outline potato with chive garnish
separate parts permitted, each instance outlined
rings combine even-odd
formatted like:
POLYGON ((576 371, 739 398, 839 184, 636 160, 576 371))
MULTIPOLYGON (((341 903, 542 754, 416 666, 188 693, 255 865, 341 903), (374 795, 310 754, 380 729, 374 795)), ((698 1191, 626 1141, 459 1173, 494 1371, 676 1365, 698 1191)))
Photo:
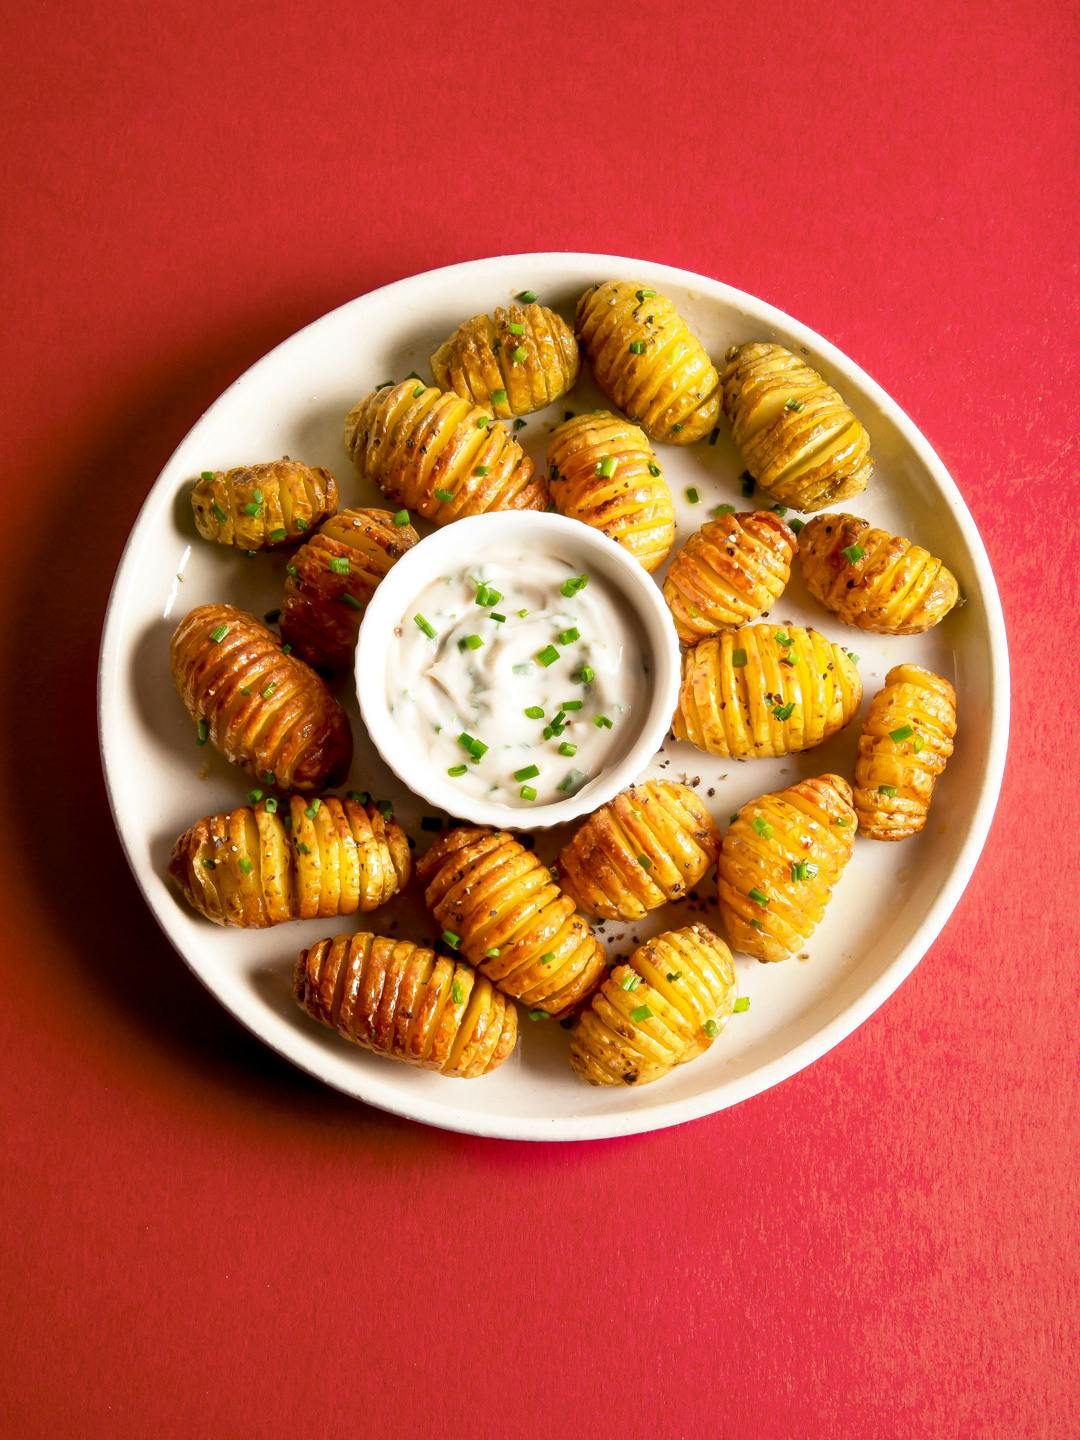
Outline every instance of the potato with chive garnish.
POLYGON ((536 474, 532 460, 489 412, 458 396, 410 379, 402 384, 382 386, 363 399, 350 411, 345 424, 345 446, 361 477, 374 482, 393 502, 438 525, 494 510, 544 510, 550 503, 547 481, 536 474))
POLYGON ((778 344, 755 342, 730 347, 721 374, 724 413, 732 425, 732 435, 751 477, 772 500, 803 512, 816 511, 865 490, 873 471, 868 433, 840 395, 805 361, 778 344))
POLYGON ((362 933, 321 940, 300 953, 294 973, 294 998, 304 1013, 365 1050, 452 1078, 475 1078, 493 1072, 514 1050, 518 1034, 516 1007, 464 961, 443 956, 410 941, 362 933))
POLYGON ((782 961, 800 949, 823 917, 829 899, 851 855, 856 824, 850 784, 835 774, 824 774, 746 803, 734 816, 722 843, 717 875, 721 923, 732 948, 763 961, 782 961))
POLYGON ((578 302, 576 321, 577 335, 591 362, 596 382, 616 407, 653 440, 686 445, 703 437, 715 426, 720 404, 718 371, 669 298, 634 281, 608 281, 588 288, 578 302))
POLYGON ((274 797, 251 791, 252 804, 200 819, 175 841, 169 872, 191 907, 218 925, 261 929, 294 919, 326 918, 374 910, 388 901, 408 882, 413 864, 405 832, 384 808, 360 797, 274 797))
POLYGON ((191 499, 196 526, 202 538, 248 551, 256 551, 296 543, 336 512, 339 498, 336 480, 327 468, 311 467, 286 457, 280 460, 232 468, 226 471, 204 471, 192 490, 191 499))
POLYGON ((670 492, 644 432, 635 425, 607 412, 594 412, 571 417, 552 431, 547 454, 551 492, 557 511, 600 530, 626 550, 650 573, 660 566, 667 557, 675 538, 675 516, 670 492))
POLYGON ((935 785, 953 752, 956 729, 956 697, 952 684, 928 669, 912 664, 901 664, 888 671, 884 688, 873 697, 859 742, 855 771, 855 800, 860 834, 874 840, 894 841, 906 839, 924 829, 935 785))
POLYGON ((536 412, 566 394, 577 381, 580 366, 578 346, 572 330, 557 313, 536 302, 496 308, 493 315, 477 315, 462 323, 431 357, 431 369, 437 385, 445 391, 451 391, 478 406, 491 409, 497 418, 504 419, 536 412))
POLYGON ((595 1085, 641 1085, 658 1079, 707 1050, 735 1008, 736 980, 731 954, 723 940, 701 923, 666 932, 639 946, 626 963, 614 967, 572 1030, 570 1064, 582 1078, 595 1085))
POLYGON ((736 513, 729 509, 707 522, 687 540, 674 557, 663 584, 663 591, 682 645, 690 645, 705 637, 754 621, 777 601, 787 585, 796 546, 796 536, 780 516, 770 511, 736 513))

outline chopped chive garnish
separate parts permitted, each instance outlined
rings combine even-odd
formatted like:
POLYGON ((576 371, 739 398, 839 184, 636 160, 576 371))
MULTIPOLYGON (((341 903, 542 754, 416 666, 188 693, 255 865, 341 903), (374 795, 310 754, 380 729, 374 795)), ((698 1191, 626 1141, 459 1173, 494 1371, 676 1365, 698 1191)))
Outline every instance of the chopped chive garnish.
POLYGON ((507 617, 503 614, 492 611, 489 616, 489 619, 496 623, 505 623, 507 617))
POLYGON ((371 801, 370 793, 365 791, 349 790, 346 795, 347 799, 355 803, 362 805, 367 805, 371 801))
POLYGON ((642 978, 633 971, 629 971, 619 983, 621 988, 625 991, 632 992, 642 983, 642 978))
POLYGON ((789 667, 793 667, 797 665, 799 658, 797 653, 792 649, 781 657, 781 663, 789 667))
POLYGON ((673 983, 678 982, 682 977, 682 970, 674 972, 667 972, 665 977, 668 982, 673 983))
POLYGON ((450 777, 457 777, 466 773, 468 767, 464 764, 459 764, 448 768, 447 773, 450 777))
POLYGON ((755 887, 748 890, 748 896, 754 903, 763 908, 769 906, 769 898, 761 891, 755 887))
POLYGON ((202 471, 200 477, 202 480, 214 480, 216 472, 212 471, 202 471))
POLYGON ((493 958, 499 957, 501 953, 500 947, 495 946, 487 949, 485 952, 486 957, 493 958))
POLYGON ((356 597, 350 593, 345 592, 340 595, 340 601, 348 607, 359 612, 363 609, 363 603, 356 597))
POLYGON ((846 817, 839 817, 832 822, 838 827, 843 828, 848 826, 849 822, 846 817))
POLYGON ((477 428, 484 429, 488 428, 492 422, 492 417, 484 415, 480 415, 475 422, 477 428))
POLYGON ((640 289, 635 292, 638 303, 641 304, 647 299, 655 297, 657 291, 650 289, 640 289))
POLYGON ((730 504, 720 504, 714 508, 713 515, 718 518, 723 515, 734 513, 735 507, 730 504))
POLYGON ((198 720, 196 741, 197 745, 204 746, 207 742, 209 735, 209 729, 207 721, 204 719, 198 720))
POLYGON ((746 996, 740 996, 734 1001, 733 1011, 736 1013, 745 1013, 750 1007, 750 997, 746 996))
POLYGON ((800 860, 792 862, 790 867, 791 879, 793 883, 802 882, 815 877, 818 873, 818 867, 815 863, 800 860))
POLYGON ((515 772, 513 778, 517 781, 526 781, 530 779, 538 777, 540 773, 539 767, 533 764, 515 772))
POLYGON ((305 855, 309 855, 312 853, 309 847, 303 841, 296 841, 296 846, 298 853, 305 855))
POLYGON ((636 1022, 640 1022, 653 1017, 653 1013, 646 1003, 630 1011, 630 1019, 636 1022))
POLYGON ((283 528, 280 527, 270 532, 269 539, 272 541, 279 541, 285 539, 287 536, 287 531, 283 528))
POLYGON ((264 771, 264 773, 262 778, 267 785, 272 785, 276 784, 276 777, 274 772, 270 770, 264 771))
POLYGON ((792 518, 789 523, 789 528, 797 535, 805 526, 806 522, 798 518, 792 518))
POLYGON ((293 522, 296 531, 302 533, 307 531, 309 527, 309 522, 305 519, 301 517, 296 517, 293 522))
POLYGON ((693 504, 696 504, 700 502, 700 495, 698 491, 695 487, 689 487, 686 491, 686 497, 689 502, 693 504))
POLYGON ((781 518, 785 517, 787 514, 787 507, 781 504, 778 504, 771 507, 773 512, 781 518))
POLYGON ((595 672, 589 665, 582 665, 578 673, 578 683, 585 685, 591 684, 595 677, 595 672))
POLYGON ((336 557, 329 560, 329 569, 333 572, 339 574, 349 574, 350 568, 348 557, 336 557))
POLYGON ((551 739, 554 734, 553 726, 549 725, 546 725, 543 730, 542 734, 545 741, 551 739))
POLYGON ((460 948, 461 938, 458 934, 447 929, 442 932, 442 940, 451 948, 456 950, 460 948))
POLYGON ((784 704, 778 704, 773 708, 772 712, 773 716, 782 722, 788 720, 792 714, 795 707, 793 701, 789 701, 784 704))
POLYGON ((544 718, 544 711, 542 707, 534 705, 526 708, 523 713, 527 718, 534 719, 540 719, 544 718))
POLYGON ((227 520, 227 512, 215 501, 212 506, 213 512, 219 523, 225 523, 227 520))
POLYGON ((276 814, 278 807, 278 801, 276 797, 270 796, 265 799, 264 806, 265 811, 270 814, 276 814))
POLYGON ((239 868, 244 875, 251 873, 253 866, 253 862, 245 857, 239 859, 238 864, 239 868))
POLYGON ((486 465, 479 465, 474 468, 473 473, 476 476, 481 477, 488 476, 490 467, 486 465))
POLYGON ((476 603, 482 607, 487 608, 497 603, 503 598, 503 594, 496 589, 482 582, 477 588, 476 597, 476 603))
POLYGON ((560 644, 567 645, 572 643, 580 638, 580 633, 578 629, 572 627, 559 632, 557 639, 560 644))
POLYGON ((560 709, 556 714, 552 722, 552 728, 558 733, 564 728, 566 717, 565 713, 560 709))
POLYGON ((878 785, 878 793, 889 798, 895 798, 897 795, 897 787, 890 785, 878 785))
POLYGON ((762 930, 763 928, 762 922, 756 918, 750 918, 748 922, 753 929, 762 930))
POLYGON ((426 387, 421 383, 414 388, 412 395, 413 398, 418 398, 423 395, 426 387))
POLYGON ((461 644, 466 648, 474 651, 483 647, 484 641, 480 635, 472 634, 465 637, 461 644))
POLYGON ((913 740, 912 747, 913 753, 917 754, 921 752, 924 747, 925 742, 921 736, 916 735, 913 740))
POLYGON ((537 792, 535 788, 527 784, 522 784, 519 790, 519 797, 527 801, 535 801, 537 797, 537 792))
POLYGON ((761 817, 755 817, 752 821, 752 827, 756 833, 764 839, 768 839, 772 837, 774 832, 772 825, 761 817))
POLYGON ((547 952, 540 957, 540 963, 544 965, 553 963, 557 958, 557 952, 547 952))
POLYGON ((243 512, 249 516, 256 517, 260 514, 262 507, 262 503, 253 501, 246 503, 243 507, 243 512))
POLYGON ((864 550, 856 543, 842 549, 841 554, 847 559, 850 564, 854 565, 864 558, 864 550))
POLYGON ((321 807, 321 799, 314 798, 304 812, 307 817, 314 819, 321 807))
POLYGON ((395 513, 393 517, 393 524, 398 528, 402 528, 410 523, 410 515, 408 509, 402 509, 395 513))
POLYGON ((582 772, 576 769, 572 769, 562 782, 557 787, 560 792, 566 792, 575 791, 580 788, 586 781, 588 777, 582 772))
POLYGON ((595 473, 606 478, 613 476, 617 467, 617 457, 609 456, 603 456, 596 466, 595 473))
POLYGON ((783 631, 778 631, 774 633, 774 638, 779 644, 785 648, 791 646, 794 642, 794 638, 789 636, 783 631))
POLYGON ((588 576, 584 575, 570 578, 563 582, 560 588, 561 594, 567 598, 571 598, 588 584, 588 576))
POLYGON ((258 788, 255 788, 248 791, 248 800, 250 804, 256 804, 264 798, 264 791, 258 788))
POLYGON ((528 1018, 532 1021, 537 1022, 546 1020, 551 1018, 549 1012, 541 1008, 535 1008, 528 1011, 528 1018))
POLYGON ((648 464, 648 468, 649 474, 655 478, 660 476, 661 472, 660 467, 655 462, 651 461, 648 464))
POLYGON ((899 743, 912 737, 914 733, 913 727, 906 724, 890 732, 890 737, 894 742, 899 743))
POLYGON ((594 718, 594 725, 598 728, 613 728, 613 723, 610 718, 603 714, 597 714, 594 718))
POLYGON ((527 289, 520 292, 518 292, 515 298, 525 304, 535 303, 538 298, 536 292, 527 289))
POLYGON ((209 639, 214 643, 220 643, 229 632, 229 626, 222 624, 215 627, 209 634, 209 639))
POLYGON ((518 610, 517 614, 519 618, 526 618, 529 612, 526 608, 523 608, 518 610))
POLYGON ((852 664, 859 664, 859 655, 855 652, 849 650, 845 652, 852 664))
POLYGON ((451 987, 453 1004, 458 1005, 462 1004, 464 1000, 463 990, 457 980, 454 980, 451 987))
POLYGON ((794 412, 801 412, 804 408, 804 403, 794 398, 790 398, 785 403, 785 409, 794 412))
POLYGON ((714 1038, 718 1031, 718 1026, 715 1019, 710 1019, 703 1024, 704 1032, 708 1038, 714 1038))
POLYGON ((511 353, 511 361, 515 364, 520 364, 524 362, 527 357, 527 352, 526 348, 522 346, 517 346, 511 353))
POLYGON ((562 742, 558 748, 559 754, 568 758, 573 757, 577 752, 577 746, 569 742, 562 742))
POLYGON ((297 567, 293 564, 290 563, 286 568, 286 573, 292 578, 297 578, 298 574, 297 567))
POLYGON ((564 711, 576 711, 583 708, 583 702, 579 700, 569 700, 561 702, 560 709, 564 711))
POLYGON ((555 646, 549 644, 535 655, 536 661, 546 668, 559 659, 560 653, 555 646))
POLYGON ((469 752, 475 761, 479 761, 489 748, 483 741, 471 736, 466 732, 462 732, 458 737, 458 743, 469 752))
POLYGON ((647 855, 643 853, 637 855, 636 859, 639 866, 647 871, 651 869, 653 864, 652 859, 647 855))
POLYGON ((437 638, 437 633, 428 620, 423 615, 419 613, 413 616, 414 622, 417 626, 428 638, 433 640, 437 638))
POLYGON ((643 354, 645 349, 645 343, 642 341, 631 341, 628 347, 630 353, 637 355, 643 354))
POLYGON ((742 648, 733 649, 731 662, 734 668, 744 668, 748 663, 747 651, 742 648))
POLYGON ((443 503, 447 503, 453 500, 454 496, 452 492, 443 488, 437 487, 433 492, 436 499, 443 503))
POLYGON ((277 682, 271 680, 267 685, 260 693, 262 698, 266 699, 270 697, 277 688, 277 682))

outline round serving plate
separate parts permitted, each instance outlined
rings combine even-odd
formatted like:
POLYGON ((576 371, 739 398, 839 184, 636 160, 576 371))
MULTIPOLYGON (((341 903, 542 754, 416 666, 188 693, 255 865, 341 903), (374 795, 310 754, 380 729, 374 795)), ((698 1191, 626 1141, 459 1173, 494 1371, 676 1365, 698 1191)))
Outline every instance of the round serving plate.
MULTIPOLYGON (((107 613, 100 660, 99 721, 103 763, 115 823, 137 882, 156 920, 189 966, 232 1014, 275 1050, 326 1083, 380 1108, 448 1129, 516 1139, 577 1140, 647 1131, 708 1114, 760 1092, 811 1063, 861 1024, 901 984, 935 939, 969 880, 991 822, 1005 761, 1009 702, 1007 645, 999 599, 984 547, 954 481, 912 421, 856 364, 804 325, 761 301, 707 277, 647 261, 578 253, 538 253, 479 260, 417 275, 359 297, 293 335, 241 376, 200 419, 169 460, 141 509, 120 563, 107 613), (385 379, 429 374, 428 356, 459 322, 530 289, 569 319, 585 286, 609 278, 636 279, 669 295, 717 361, 735 341, 774 340, 803 355, 838 388, 869 430, 877 469, 870 486, 849 508, 941 556, 957 576, 965 602, 925 637, 872 636, 841 624, 809 598, 797 573, 770 618, 778 624, 811 625, 858 653, 866 708, 891 665, 910 659, 951 678, 958 694, 959 738, 922 836, 896 845, 861 840, 803 959, 767 966, 737 955, 738 983, 751 1008, 733 1017, 706 1055, 642 1089, 588 1087, 568 1067, 568 1036, 557 1024, 524 1018, 520 1048, 496 1073, 477 1081, 454 1081, 367 1054, 310 1020, 293 1005, 290 980, 297 951, 327 934, 363 929, 433 941, 436 929, 416 886, 374 916, 292 923, 259 932, 218 928, 188 910, 166 878, 174 837, 201 815, 243 804, 250 782, 208 747, 197 748, 192 724, 169 679, 168 640, 181 615, 198 603, 225 599, 259 614, 280 606, 287 554, 246 556, 200 540, 194 528, 188 492, 199 471, 289 455, 334 471, 346 506, 384 504, 376 490, 358 481, 343 449, 343 416, 358 398, 385 379)), ((728 815, 753 796, 829 770, 851 776, 862 716, 820 748, 773 761, 723 762, 670 739, 644 773, 693 782, 724 828, 728 815)), ((680 545, 720 502, 751 509, 739 492, 740 463, 722 420, 715 443, 663 447, 663 464, 676 504, 680 545)), ((350 784, 389 800, 420 851, 429 843, 434 817, 384 765, 362 732, 349 673, 335 683, 355 725, 356 755, 350 784)), ((647 935, 695 920, 717 923, 713 877, 692 897, 633 926, 608 923, 602 932, 610 960, 627 954, 647 935)), ((565 414, 605 405, 585 366, 573 394, 529 420, 517 437, 541 467, 550 430, 565 414)), ((546 859, 562 841, 556 830, 538 841, 546 859)))

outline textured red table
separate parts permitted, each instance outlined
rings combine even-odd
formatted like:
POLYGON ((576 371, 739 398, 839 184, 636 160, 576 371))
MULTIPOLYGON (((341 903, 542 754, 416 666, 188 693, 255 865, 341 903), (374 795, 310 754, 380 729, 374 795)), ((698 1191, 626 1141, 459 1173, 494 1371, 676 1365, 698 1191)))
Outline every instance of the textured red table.
POLYGON ((1075 1230, 1077 850, 1067 807, 1075 798, 1076 428, 1080 390, 1075 281, 1076 28, 1066 5, 795 5, 499 7, 468 13, 449 6, 113 3, 8 7, 0 127, 7 157, 2 253, 5 331, 3 628, 2 1186, 0 1427, 6 1436, 250 1436, 1003 1437, 1077 1434, 1075 1230), (262 351, 329 306, 411 271, 478 255, 549 247, 641 254, 715 275, 792 311, 852 354, 915 416, 957 478, 981 528, 1002 587, 1016 677, 1013 740, 1001 807, 975 880, 926 962, 872 1021, 811 1070, 729 1113, 642 1139, 546 1148, 470 1140, 398 1122, 317 1087, 235 1027, 172 954, 142 907, 109 826, 95 747, 94 692, 98 627, 126 532, 157 469, 206 404, 262 351))

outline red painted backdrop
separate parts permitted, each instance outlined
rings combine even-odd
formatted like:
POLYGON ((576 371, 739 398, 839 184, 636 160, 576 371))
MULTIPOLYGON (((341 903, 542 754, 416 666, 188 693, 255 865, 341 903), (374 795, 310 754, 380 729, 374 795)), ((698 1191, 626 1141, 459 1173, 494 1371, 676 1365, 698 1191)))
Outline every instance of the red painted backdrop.
POLYGON ((4 325, 2 647, 2 948, 1 1428, 11 1436, 711 1437, 1065 1436, 1080 1431, 1075 1359, 1076 855, 1075 836, 1076 488, 1076 27, 1067 4, 738 4, 522 6, 79 2, 8 6, 0 106, 6 219, 0 241, 4 325), (872 1022, 806 1073, 729 1113, 642 1139, 546 1148, 477 1141, 401 1123, 327 1092, 262 1049, 223 1014, 167 947, 140 903, 109 826, 97 761, 93 706, 98 627, 126 532, 161 463, 211 398, 269 346, 334 304, 409 272, 478 255, 549 247, 640 254, 715 275, 790 310, 852 354, 916 417, 958 479, 987 543, 1003 591, 1015 670, 1015 736, 1000 811, 976 878, 933 952, 872 1022))

